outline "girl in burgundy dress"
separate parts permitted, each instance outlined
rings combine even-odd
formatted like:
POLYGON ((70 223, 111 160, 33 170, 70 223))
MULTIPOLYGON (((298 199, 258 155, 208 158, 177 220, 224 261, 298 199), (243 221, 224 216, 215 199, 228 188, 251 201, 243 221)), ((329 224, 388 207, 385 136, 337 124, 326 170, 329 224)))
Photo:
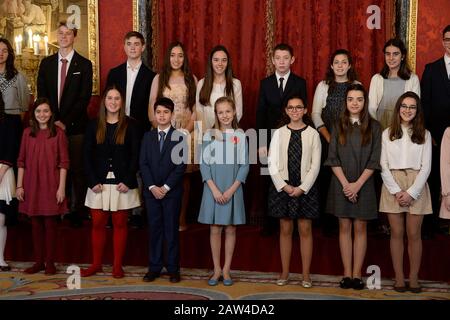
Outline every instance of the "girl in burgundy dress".
POLYGON ((44 270, 47 275, 56 274, 56 268, 54 264, 55 247, 57 239, 56 232, 57 218, 68 211, 65 196, 66 175, 69 163, 67 139, 64 131, 54 125, 54 117, 47 98, 39 98, 34 102, 30 118, 30 126, 24 130, 17 164, 18 168, 18 174, 16 196, 19 201, 19 211, 29 216, 32 224, 32 233, 35 261, 34 265, 26 269, 25 273, 32 274, 44 270), (45 252, 45 265, 44 262, 44 250, 45 252))

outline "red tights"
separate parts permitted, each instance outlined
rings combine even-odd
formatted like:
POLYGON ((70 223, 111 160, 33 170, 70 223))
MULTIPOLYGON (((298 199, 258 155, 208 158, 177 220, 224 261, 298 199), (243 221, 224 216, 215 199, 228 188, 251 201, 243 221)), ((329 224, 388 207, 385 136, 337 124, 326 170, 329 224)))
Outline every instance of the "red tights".
POLYGON ((56 245, 57 233, 56 229, 58 216, 35 216, 31 217, 32 229, 32 234, 34 251, 34 255, 36 264, 43 265, 44 261, 44 251, 45 253, 45 262, 48 264, 53 264, 54 262, 56 245))

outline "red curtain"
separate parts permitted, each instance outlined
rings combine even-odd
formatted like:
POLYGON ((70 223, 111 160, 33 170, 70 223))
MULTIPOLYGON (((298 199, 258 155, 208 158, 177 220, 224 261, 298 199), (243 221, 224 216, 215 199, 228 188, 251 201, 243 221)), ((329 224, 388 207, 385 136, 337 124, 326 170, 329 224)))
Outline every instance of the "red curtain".
POLYGON ((294 54, 297 60, 293 66, 293 71, 307 80, 308 98, 311 107, 315 86, 324 79, 329 59, 331 53, 340 48, 349 49, 353 56, 355 67, 362 83, 368 88, 372 76, 381 70, 384 58, 382 51, 386 38, 386 30, 389 26, 390 18, 385 15, 389 10, 390 1, 380 0, 333 0, 321 1, 301 0, 291 1, 275 0, 275 43, 282 42, 289 43, 294 49, 294 54), (366 24, 368 17, 367 8, 371 5, 377 5, 381 10, 381 29, 369 30, 366 24))
POLYGON ((236 78, 241 80, 243 88, 244 112, 241 124, 245 129, 254 125, 259 82, 265 75, 265 2, 258 0, 234 1, 202 0, 161 0, 159 4, 159 33, 158 37, 159 53, 158 62, 162 63, 164 53, 170 42, 180 40, 185 46, 193 72, 200 79, 204 77, 206 62, 209 52, 215 45, 222 44, 227 47, 230 53, 236 78))
MULTIPOLYGON (((355 66, 364 85, 368 86, 372 75, 380 70, 383 62, 382 50, 390 23, 390 17, 386 14, 392 1, 388 0, 330 0, 326 1, 296 0, 289 1, 275 0, 228 0, 160 0, 154 8, 153 19, 158 19, 157 42, 157 61, 161 64, 164 53, 169 43, 175 40, 181 40, 185 45, 194 74, 200 79, 204 76, 207 56, 211 48, 218 44, 224 44, 230 52, 236 77, 241 80, 243 88, 244 110, 241 125, 244 129, 255 127, 259 85, 259 81, 266 76, 267 52, 277 43, 286 42, 293 46, 296 59, 292 70, 307 80, 309 102, 311 106, 315 85, 324 78, 330 53, 339 48, 348 48, 355 57, 355 66), (369 30, 365 24, 370 15, 366 11, 370 5, 378 5, 381 10, 381 29, 369 30)), ((261 199, 259 169, 253 165, 246 184, 245 200, 250 223, 258 223, 263 213, 265 199, 261 199)))

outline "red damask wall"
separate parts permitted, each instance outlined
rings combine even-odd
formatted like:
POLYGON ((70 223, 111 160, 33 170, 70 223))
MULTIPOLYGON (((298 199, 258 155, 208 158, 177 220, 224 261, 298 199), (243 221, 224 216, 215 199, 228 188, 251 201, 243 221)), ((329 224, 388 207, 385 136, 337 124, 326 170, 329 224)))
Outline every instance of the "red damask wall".
POLYGON ((126 33, 131 30, 133 26, 132 13, 132 0, 103 0, 99 2, 99 41, 100 59, 99 63, 100 67, 100 88, 103 89, 106 83, 107 72, 113 67, 116 66, 124 61, 126 57, 123 51, 123 38, 126 33))
POLYGON ((449 12, 450 12, 450 0, 431 0, 427 1, 421 0, 419 2, 417 28, 417 43, 416 47, 417 53, 416 72, 421 78, 425 65, 436 60, 444 55, 444 51, 442 41, 442 31, 446 26, 450 24, 449 12))

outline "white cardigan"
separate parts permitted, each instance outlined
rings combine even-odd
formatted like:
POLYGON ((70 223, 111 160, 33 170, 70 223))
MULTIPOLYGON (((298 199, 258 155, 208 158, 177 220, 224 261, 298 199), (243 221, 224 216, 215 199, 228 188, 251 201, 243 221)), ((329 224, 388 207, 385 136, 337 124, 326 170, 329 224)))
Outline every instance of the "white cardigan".
MULTIPOLYGON (((370 84, 369 93, 369 104, 368 109, 369 113, 372 117, 372 118, 377 120, 376 113, 383 96, 383 82, 384 78, 378 73, 372 77, 370 84)), ((420 82, 418 77, 416 74, 412 73, 409 80, 406 80, 404 92, 400 94, 402 94, 409 91, 413 91, 420 96, 420 82)))
MULTIPOLYGON (((307 194, 313 185, 319 173, 321 162, 321 144, 318 132, 309 125, 301 134, 302 144, 301 171, 301 183, 299 187, 307 194)), ((273 182, 277 191, 281 192, 282 188, 288 184, 284 181, 288 179, 289 175, 288 170, 288 149, 291 132, 285 125, 275 131, 271 140, 268 159, 268 168, 273 182)))
MULTIPOLYGON (((324 79, 317 85, 314 96, 311 116, 315 126, 317 129, 324 125, 322 118, 322 112, 326 105, 328 94, 329 86, 324 79)), ((360 84, 359 80, 352 83, 360 84)), ((326 129, 331 130, 331 127, 326 129)))

